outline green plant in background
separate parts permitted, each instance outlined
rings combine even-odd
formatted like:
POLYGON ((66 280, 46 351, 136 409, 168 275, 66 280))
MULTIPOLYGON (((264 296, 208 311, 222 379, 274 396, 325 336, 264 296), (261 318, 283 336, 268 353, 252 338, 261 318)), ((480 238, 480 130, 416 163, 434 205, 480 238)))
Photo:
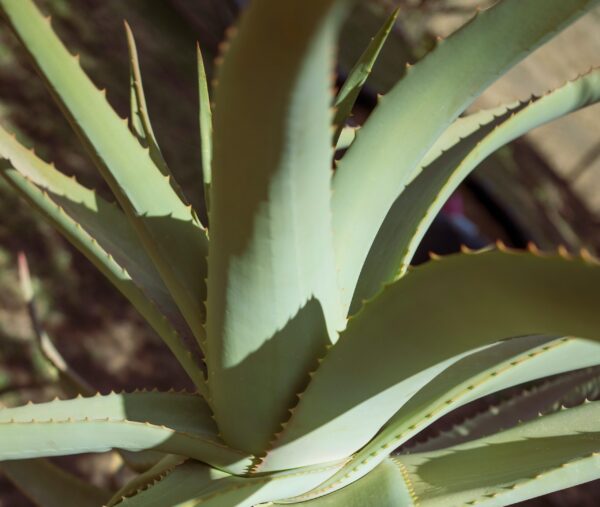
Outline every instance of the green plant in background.
MULTIPOLYGON (((600 363, 599 264, 585 251, 580 257, 514 251, 503 247, 437 259, 413 270, 408 267, 417 244, 447 197, 487 155, 530 129, 600 100, 600 72, 595 70, 542 97, 458 117, 489 84, 540 45, 600 2, 596 0, 504 0, 481 14, 406 72, 359 130, 340 130, 393 22, 393 18, 373 39, 337 97, 332 94, 336 37, 352 0, 254 0, 244 13, 220 63, 212 114, 202 61, 199 57, 201 139, 210 228, 203 226, 172 178, 150 125, 133 39, 128 29, 132 68, 130 121, 121 120, 52 31, 31 0, 0 0, 2 11, 118 201, 113 205, 64 175, 0 128, 1 175, 94 263, 135 306, 167 344, 197 388, 197 394, 145 392, 100 395, 0 410, 0 458, 3 470, 44 505, 174 506, 179 505, 249 506, 269 502, 323 506, 394 506, 505 505, 600 477, 600 402, 592 401, 598 386, 598 369, 583 370, 600 363), (97 491, 39 458, 111 449, 160 453, 161 458, 115 494, 97 491), (522 394, 403 455, 393 451, 443 415, 475 399, 524 382, 580 369, 522 394), (347 149, 332 169, 336 154, 332 135, 347 149)), ((182 141, 182 149, 193 149, 195 135, 182 141)))

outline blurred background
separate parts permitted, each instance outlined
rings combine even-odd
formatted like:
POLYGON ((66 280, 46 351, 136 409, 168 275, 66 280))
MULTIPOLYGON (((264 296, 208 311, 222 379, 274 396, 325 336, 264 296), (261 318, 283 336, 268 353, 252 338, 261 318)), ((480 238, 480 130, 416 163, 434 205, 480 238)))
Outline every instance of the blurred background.
MULTIPOLYGON (((19 288, 16 257, 20 250, 27 254, 34 278, 37 304, 42 321, 63 356, 78 374, 99 391, 145 388, 192 387, 166 349, 117 291, 78 253, 0 181, 0 408, 29 400, 42 401, 67 394, 57 382, 57 374, 40 353, 19 288)), ((36 0, 45 12, 52 15, 53 26, 72 51, 81 55, 81 63, 123 117, 129 115, 128 60, 122 20, 128 20, 136 37, 150 114, 164 154, 188 198, 199 211, 203 206, 196 89, 195 44, 199 40, 207 62, 209 77, 225 30, 233 23, 244 2, 232 0, 36 0)), ((536 131, 491 156, 459 190, 435 222, 416 260, 425 261, 427 252, 450 253, 463 244, 478 247, 499 239, 519 248, 531 240, 542 249, 555 250, 560 244, 574 252, 584 247, 600 255, 600 106, 594 106, 536 131)), ((354 120, 358 125, 374 106, 377 93, 384 93, 403 73, 406 62, 414 63, 435 45, 436 36, 445 37, 470 18, 475 9, 495 2, 487 0, 385 0, 361 3, 346 26, 339 49, 339 76, 340 82, 393 7, 403 6, 398 22, 357 105, 354 120)), ((111 196, 4 23, 0 25, 0 122, 49 161, 107 197, 111 196)), ((600 64, 600 9, 590 13, 505 76, 479 99, 474 110, 541 94, 600 64)), ((120 461, 109 453, 57 460, 62 465, 102 486, 113 486, 120 461)), ((600 486, 597 482, 524 503, 529 506, 599 506, 600 486)), ((33 505, 0 476, 0 507, 23 507, 33 505)), ((437 432, 452 423, 442 420, 436 428, 437 432)))

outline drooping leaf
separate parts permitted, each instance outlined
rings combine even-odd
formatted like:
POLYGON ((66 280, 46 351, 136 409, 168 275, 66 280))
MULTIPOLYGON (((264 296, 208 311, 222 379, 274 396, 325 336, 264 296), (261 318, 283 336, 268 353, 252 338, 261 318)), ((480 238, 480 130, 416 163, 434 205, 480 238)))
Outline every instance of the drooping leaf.
POLYGON ((334 476, 311 492, 309 496, 315 496, 341 488, 368 473, 386 458, 388 454, 444 415, 467 403, 492 393, 539 378, 595 364, 600 353, 600 344, 592 341, 564 338, 556 339, 535 336, 503 342, 468 356, 454 364, 433 379, 400 408, 371 441, 352 456, 351 460, 334 476))
POLYGON ((449 129, 451 134, 459 132, 466 137, 456 140, 455 146, 445 146, 446 150, 425 167, 397 198, 378 232, 361 273, 353 299, 351 313, 358 311, 363 301, 375 295, 384 283, 392 281, 404 273, 424 235, 443 205, 460 183, 486 158, 499 148, 535 128, 600 100, 600 70, 595 70, 538 99, 534 99, 529 103, 507 106, 505 111, 480 112, 473 118, 468 117, 449 129), (479 129, 470 132, 473 120, 484 122, 479 129))
POLYGON ((205 392, 204 376, 181 338, 193 346, 192 335, 154 266, 124 215, 119 209, 73 179, 65 176, 19 143, 16 138, 0 127, 0 158, 8 162, 0 170, 0 176, 7 181, 82 252, 131 302, 167 344, 199 389, 205 392))
POLYGON ((364 85, 370 74, 379 54, 385 43, 395 23, 399 13, 399 7, 386 19, 384 24, 371 40, 369 44, 349 73, 335 100, 336 111, 333 122, 336 129, 334 134, 333 143, 335 147, 337 145, 347 120, 351 115, 355 103, 364 85))
POLYGON ((365 445, 377 432, 413 395, 445 369, 469 353, 507 338, 529 335, 573 335, 600 340, 600 316, 596 310, 599 299, 596 288, 600 282, 600 265, 580 259, 567 260, 557 256, 536 256, 526 253, 487 251, 473 255, 455 255, 417 268, 384 290, 351 319, 346 330, 321 363, 295 409, 292 417, 258 470, 276 469, 303 465, 305 460, 314 463, 348 455, 365 445))
POLYGON ((226 441, 251 452, 262 451, 278 427, 295 395, 307 382, 307 366, 315 362, 322 347, 324 321, 333 342, 343 322, 335 272, 330 218, 331 136, 331 79, 336 35, 348 0, 317 0, 308 8, 303 0, 265 0, 249 4, 219 70, 214 121, 214 152, 211 191, 211 219, 207 319, 209 381, 217 421, 226 441), (294 353, 300 354, 297 361, 291 359, 294 353))
POLYGON ((7 461, 0 463, 0 471, 31 500, 37 505, 44 507, 98 507, 104 504, 109 497, 109 493, 97 487, 87 483, 44 459, 33 459, 31 460, 23 460, 7 461))
POLYGON ((203 321, 204 312, 207 242, 206 233, 197 222, 191 209, 186 206, 177 195, 169 181, 156 166, 149 153, 129 130, 126 122, 120 118, 108 103, 104 94, 98 90, 81 68, 77 58, 71 55, 52 30, 49 19, 43 17, 32 0, 0 0, 0 7, 10 25, 29 54, 38 72, 42 75, 47 86, 118 200, 198 341, 204 338, 203 321))
POLYGON ((413 489, 417 505, 424 507, 448 507, 475 504, 485 506, 501 506, 508 505, 596 479, 600 477, 600 402, 591 402, 531 421, 495 435, 438 451, 398 456, 393 458, 404 471, 413 489))
POLYGON ((332 201, 334 238, 339 278, 345 302, 349 305, 362 267, 374 238, 390 208, 401 191, 413 178, 420 161, 439 136, 480 93, 504 72, 585 12, 600 4, 597 0, 505 0, 486 10, 445 41, 441 42, 435 50, 412 68, 402 80, 383 98, 360 130, 355 141, 341 161, 335 175, 332 201))
POLYGON ((173 393, 137 392, 128 394, 114 394, 28 405, 0 410, 0 438, 3 443, 0 449, 0 461, 76 454, 88 452, 103 452, 114 448, 131 451, 152 450, 192 457, 233 473, 244 473, 252 461, 249 455, 226 446, 220 438, 210 410, 204 399, 197 395, 173 393))

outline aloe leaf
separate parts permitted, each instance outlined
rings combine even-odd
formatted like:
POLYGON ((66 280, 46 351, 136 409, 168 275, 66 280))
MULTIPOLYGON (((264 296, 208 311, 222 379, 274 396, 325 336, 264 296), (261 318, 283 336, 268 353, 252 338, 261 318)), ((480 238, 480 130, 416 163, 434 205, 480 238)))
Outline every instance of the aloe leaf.
MULTIPOLYGON (((322 361, 306 391, 302 395, 292 417, 257 470, 304 465, 304 459, 310 462, 326 461, 351 454, 366 444, 376 433, 413 395, 445 369, 469 353, 507 338, 529 335, 573 335, 598 340, 600 320, 596 288, 600 282, 600 267, 596 262, 579 259, 568 260, 557 256, 536 256, 526 253, 485 251, 474 255, 454 255, 416 268, 403 278, 387 287, 356 316, 350 319, 347 329, 322 361), (423 307, 431 313, 422 318, 423 307)), ((597 360, 597 352, 590 360, 597 360)))
POLYGON ((22 460, 8 461, 0 463, 0 472, 5 474, 25 495, 37 505, 45 507, 97 507, 104 504, 111 494, 87 483, 45 460, 41 459, 34 460, 22 460))
POLYGON ((355 103, 364 85, 370 74, 379 54, 385 43, 395 23, 399 13, 399 7, 392 12, 383 25, 371 40, 369 44, 349 73, 335 100, 336 111, 333 122, 336 129, 334 134, 333 141, 334 146, 337 145, 341 134, 347 120, 351 115, 355 103))
POLYGON ((88 452, 104 452, 113 448, 134 451, 150 450, 193 457, 233 473, 243 473, 251 463, 251 457, 244 453, 226 446, 218 436, 218 431, 206 402, 198 395, 175 393, 138 392, 127 394, 114 394, 28 405, 0 410, 0 437, 3 443, 0 449, 0 461, 76 454, 88 452))
POLYGON ((499 76, 585 12, 600 4, 598 0, 506 0, 487 10, 479 12, 476 18, 446 40, 441 42, 435 50, 408 71, 406 76, 382 99, 361 129, 351 147, 340 162, 334 178, 332 205, 335 248, 341 288, 349 305, 363 264, 379 228, 397 196, 411 180, 420 161, 439 136, 474 99, 499 76))
POLYGON ((299 503, 286 503, 286 505, 298 507, 362 507, 369 505, 380 507, 416 507, 411 494, 410 486, 406 482, 401 468, 391 459, 387 458, 382 462, 376 468, 364 477, 338 491, 332 492, 313 500, 305 501, 298 497, 299 503))
MULTIPOLYGON (((600 343, 572 338, 557 339, 533 336, 504 342, 468 356, 457 362, 434 378, 401 407, 372 440, 355 454, 343 468, 326 482, 307 495, 307 497, 316 497, 343 487, 370 472, 394 449, 403 444, 442 416, 469 402, 498 391, 539 378, 596 364, 600 353, 600 343)), ((464 435, 463 427, 458 434, 464 435)))
POLYGON ((600 402, 590 402, 555 414, 544 416, 495 435, 438 451, 398 456, 394 459, 404 471, 413 488, 418 504, 423 507, 445 507, 472 504, 487 506, 500 506, 507 505, 600 478, 600 402))
POLYGON ((282 500, 310 489, 336 471, 341 464, 327 464, 278 473, 255 478, 230 476, 203 464, 189 460, 166 473, 154 485, 140 491, 136 495, 123 498, 121 502, 114 504, 120 507, 189 507, 199 505, 210 507, 250 507, 267 502, 282 500))
POLYGON ((104 94, 99 91, 80 67, 78 59, 72 56, 53 32, 48 18, 44 18, 31 0, 0 0, 0 6, 10 25, 31 57, 36 68, 43 77, 47 86, 115 195, 156 266, 165 283, 197 339, 201 342, 204 336, 203 323, 204 312, 207 242, 206 233, 195 220, 193 213, 179 198, 166 177, 157 169, 147 149, 141 146, 126 124, 109 105, 104 94))
POLYGON ((546 415, 557 412, 567 406, 571 407, 582 403, 589 398, 584 394, 592 386, 600 386, 600 369, 596 367, 582 370, 548 380, 541 384, 525 390, 455 425, 451 429, 440 433, 423 442, 408 446, 409 453, 417 453, 428 452, 458 445, 475 439, 482 438, 507 429, 514 427, 523 422, 535 419, 541 415, 546 415))
POLYGON ((198 88, 199 94, 199 116, 200 136, 202 167, 204 186, 204 197, 207 213, 210 209, 210 189, 212 174, 212 134, 213 130, 212 119, 212 113, 206 71, 202 54, 199 44, 198 43, 197 49, 198 88))
POLYGON ((122 499, 128 496, 132 496, 141 490, 147 488, 171 471, 177 466, 188 460, 185 457, 176 455, 163 455, 163 457, 149 469, 133 478, 117 491, 106 503, 106 507, 112 507, 122 501, 122 499))
POLYGON ((356 134, 360 127, 353 127, 347 126, 342 129, 340 136, 336 145, 336 151, 341 150, 346 150, 351 145, 355 138, 356 134))
POLYGON ((331 138, 331 81, 335 40, 347 1, 319 0, 308 5, 302 0, 266 0, 250 4, 243 14, 237 34, 233 38, 217 75, 213 143, 214 153, 211 192, 211 218, 207 318, 209 380, 216 418, 227 442, 251 452, 264 449, 297 391, 307 382, 307 365, 314 361, 323 341, 322 313, 332 341, 344 323, 335 274, 330 216, 331 138), (298 360, 291 360, 290 347, 300 354, 298 360))
POLYGON ((448 129, 455 134, 460 130, 464 138, 456 140, 456 144, 442 153, 415 178, 394 202, 376 237, 361 273, 352 302, 351 313, 359 310, 362 301, 375 295, 384 283, 397 279, 404 273, 426 231, 447 199, 463 180, 486 158, 499 148, 532 129, 596 102, 600 101, 600 70, 593 71, 538 99, 533 99, 528 103, 509 106, 504 111, 480 112, 474 119, 486 123, 472 133, 465 122, 474 123, 472 118, 463 119, 455 128, 448 129))
POLYGON ((185 343, 193 344, 192 334, 172 299, 154 266, 124 215, 115 205, 104 200, 94 192, 56 170, 53 165, 46 163, 18 142, 16 138, 0 127, 0 158, 6 160, 10 166, 0 167, 0 177, 4 178, 71 242, 124 294, 167 344, 199 389, 206 391, 203 373, 193 359, 185 343))

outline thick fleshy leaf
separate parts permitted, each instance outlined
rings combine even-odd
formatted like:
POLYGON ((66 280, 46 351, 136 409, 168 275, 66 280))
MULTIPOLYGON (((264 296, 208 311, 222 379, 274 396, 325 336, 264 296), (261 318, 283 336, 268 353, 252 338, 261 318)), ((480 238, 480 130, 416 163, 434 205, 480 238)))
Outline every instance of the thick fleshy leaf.
POLYGON ((200 138, 202 166, 202 171, 204 183, 204 197, 207 214, 210 209, 210 189, 212 174, 212 135, 213 131, 212 120, 212 113, 206 71, 202 54, 199 44, 197 46, 198 89, 199 95, 199 116, 200 138))
POLYGON ((454 146, 445 145, 445 151, 421 171, 396 200, 377 234, 361 273, 353 299, 351 313, 358 311, 363 301, 374 296, 384 284, 400 277, 406 270, 423 236, 446 201, 462 181, 486 158, 499 148, 535 128, 600 100, 600 70, 595 70, 542 97, 527 103, 507 106, 504 111, 479 112, 472 118, 461 119, 449 129, 448 135, 461 135, 465 138, 455 138, 454 146), (481 127, 470 133, 473 120, 481 123, 481 127))
POLYGON ((8 162, 0 170, 0 176, 4 178, 71 242, 123 293, 163 339, 200 390, 205 391, 204 377, 199 367, 194 361, 186 345, 194 345, 191 333, 154 266, 124 215, 117 206, 108 202, 73 179, 65 176, 19 143, 15 138, 0 127, 0 158, 8 162))
POLYGON ((48 18, 44 18, 31 0, 0 0, 0 7, 6 18, 32 59, 53 97, 57 102, 112 190, 157 268, 162 278, 199 342, 204 337, 203 322, 204 311, 207 244, 206 233, 196 221, 191 209, 182 202, 166 177, 156 166, 149 153, 129 130, 126 121, 121 119, 108 103, 104 94, 98 90, 81 68, 77 58, 71 55, 54 33, 48 18))
MULTIPOLYGON (((494 392, 542 377, 596 364, 600 361, 600 344, 596 342, 571 338, 526 337, 519 340, 509 340, 468 356, 454 364, 431 381, 416 394, 387 422, 382 430, 365 446, 334 476, 310 493, 307 497, 315 497, 343 487, 368 473, 382 461, 394 449, 408 441, 415 435, 446 414, 465 404, 494 392)), ((537 415, 536 405, 532 403, 533 414, 537 415)), ((456 434, 465 435, 462 427, 456 434)))
POLYGON ((500 507, 600 478, 600 402, 592 402, 539 418, 498 434, 439 451, 398 456, 393 459, 404 472, 413 489, 416 504, 423 507, 454 507, 473 504, 500 507))
POLYGON ((504 0, 488 10, 479 12, 476 18, 439 45, 434 51, 408 71, 406 76, 381 100, 359 132, 354 142, 340 163, 335 175, 332 203, 335 249, 341 287, 348 306, 363 264, 379 228, 397 196, 414 177, 419 163, 438 137, 483 90, 512 66, 588 10, 600 4, 599 0, 504 0))
POLYGON ((339 340, 322 361, 284 429, 258 470, 285 468, 334 459, 351 454, 366 444, 376 433, 413 395, 445 369, 469 353, 506 338, 530 335, 574 335, 600 340, 600 315, 597 311, 600 264, 580 259, 567 260, 558 256, 536 256, 526 253, 486 251, 472 255, 456 255, 421 266, 386 288, 353 318, 339 340))
POLYGON ((131 451, 152 450, 192 457, 233 473, 244 473, 252 462, 251 456, 226 446, 218 436, 218 431, 206 402, 198 395, 171 393, 137 392, 129 394, 114 394, 28 405, 0 410, 0 437, 3 443, 0 449, 0 461, 106 451, 113 448, 131 451))
POLYGON ((322 331, 325 322, 332 342, 344 323, 335 273, 330 215, 331 143, 331 109, 334 43, 348 0, 316 0, 308 5, 302 0, 262 0, 251 3, 245 11, 218 73, 214 122, 214 152, 211 191, 211 221, 208 290, 207 355, 211 393, 217 421, 226 441, 254 453, 264 449, 293 401, 295 394, 307 383, 307 370, 314 364, 328 334, 322 331))
POLYGON ((25 495, 37 505, 45 507, 98 507, 104 504, 111 494, 85 482, 71 474, 43 459, 33 459, 31 460, 23 460, 7 461, 0 463, 0 473, 4 473, 25 495))
POLYGON ((406 483, 403 470, 391 459, 387 458, 367 475, 342 489, 313 500, 286 504, 297 507, 364 507, 368 506, 387 507, 414 507, 410 486, 406 483))
POLYGON ((337 145, 341 134, 347 120, 351 115, 355 103, 365 83, 369 76, 382 48, 396 21, 400 9, 396 9, 388 18, 380 29, 371 40, 368 46, 350 72, 338 94, 335 103, 336 111, 333 123, 336 128, 332 144, 337 145))
POLYGON ((489 436, 501 431, 514 427, 523 422, 535 419, 542 414, 546 415, 562 410, 565 406, 570 407, 582 404, 588 399, 594 401, 594 398, 588 398, 588 394, 598 396, 598 389, 600 385, 600 367, 585 369, 555 378, 528 389, 506 400, 491 406, 486 410, 457 424, 450 429, 432 437, 427 440, 408 447, 408 453, 418 453, 434 451, 458 445, 475 439, 489 436))
POLYGON ((114 504, 123 507, 189 507, 199 505, 210 507, 252 507, 259 504, 285 499, 310 489, 339 469, 340 464, 327 464, 253 478, 231 476, 202 464, 191 460, 169 471, 153 485, 140 491, 136 495, 124 498, 121 502, 114 504))

